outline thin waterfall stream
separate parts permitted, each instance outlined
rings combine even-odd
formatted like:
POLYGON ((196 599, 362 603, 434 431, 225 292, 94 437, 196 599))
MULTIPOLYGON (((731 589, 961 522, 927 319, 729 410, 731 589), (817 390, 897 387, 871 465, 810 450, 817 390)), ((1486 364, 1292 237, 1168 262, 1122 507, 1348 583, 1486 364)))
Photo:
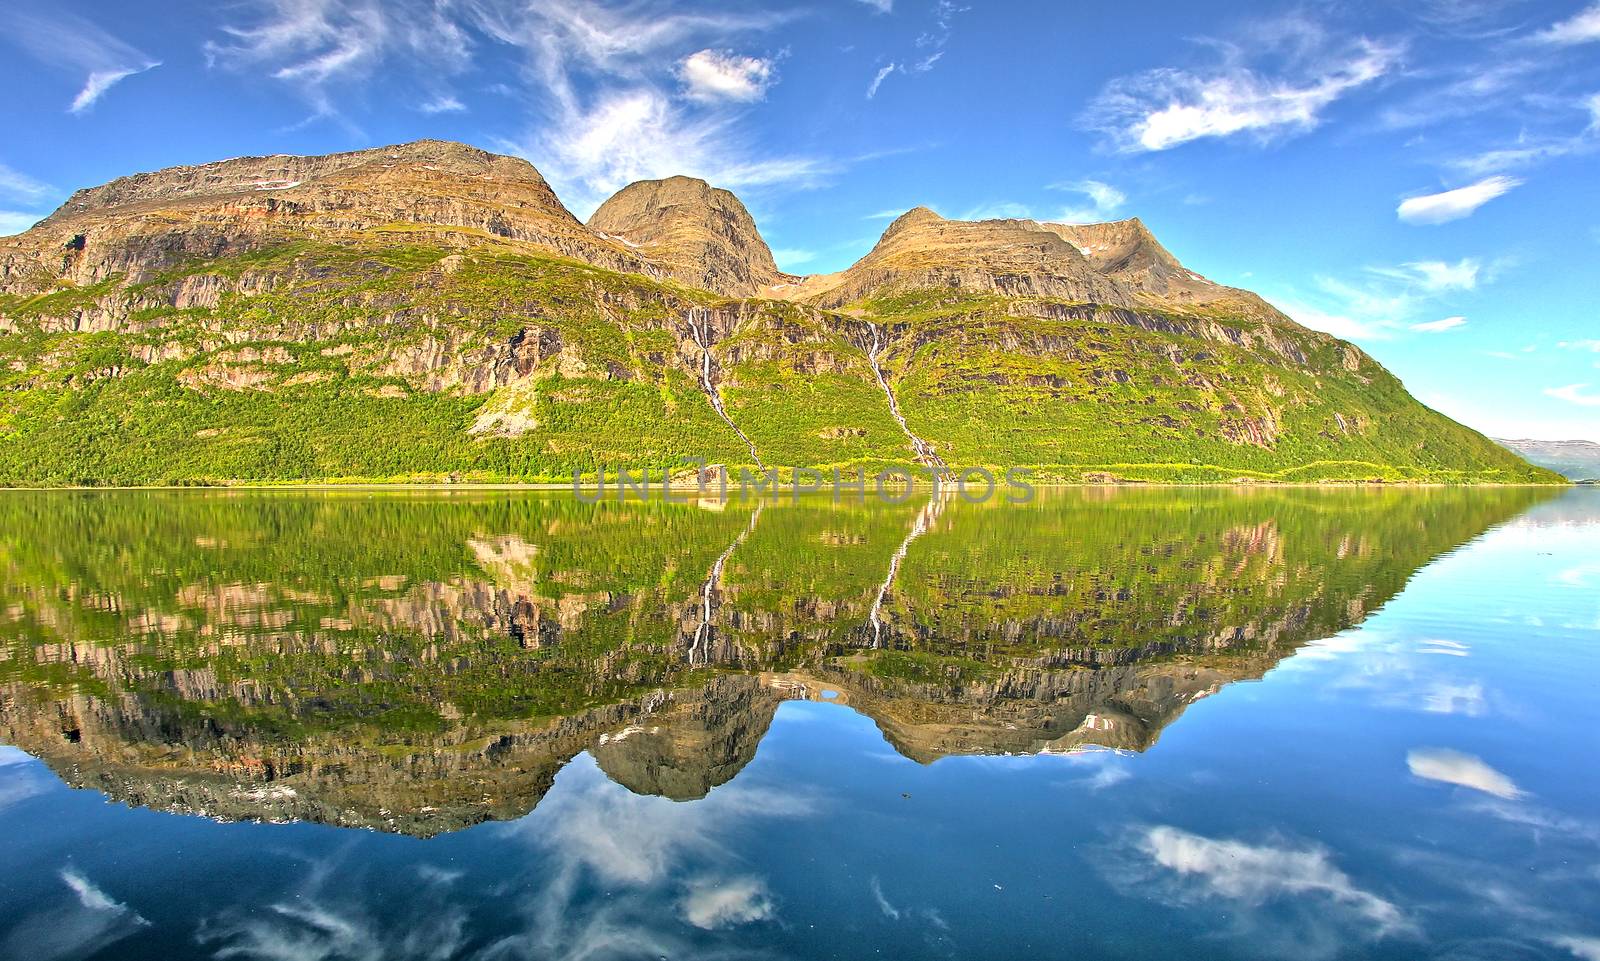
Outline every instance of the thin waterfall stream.
MULTIPOLYGON (((745 529, 735 538, 715 561, 702 588, 701 595, 701 615, 688 653, 690 665, 694 665, 705 648, 709 646, 712 620, 715 612, 714 596, 720 589, 725 564, 734 552, 748 537, 755 530, 764 505, 758 502, 745 529)), ((703 663, 710 658, 705 658, 699 662, 703 663)))
POLYGON ((912 432, 900 410, 896 397, 884 374, 878 358, 886 342, 877 324, 868 320, 867 325, 872 335, 872 345, 866 355, 880 387, 887 399, 891 413, 910 442, 919 461, 939 475, 950 474, 949 468, 930 444, 912 432))
POLYGON ((700 377, 702 386, 714 409, 724 422, 735 432, 748 448, 758 470, 765 471, 765 467, 753 443, 732 419, 725 409, 720 394, 712 380, 712 360, 710 350, 710 331, 702 327, 705 317, 705 311, 695 309, 688 312, 687 317, 693 338, 702 351, 702 360, 700 377))
POLYGON ((948 497, 936 487, 929 500, 919 511, 910 530, 893 555, 885 578, 880 587, 869 612, 869 619, 873 632, 874 648, 882 647, 882 635, 887 626, 882 619, 882 607, 887 594, 896 580, 902 563, 912 543, 918 538, 930 530, 942 512, 948 497))

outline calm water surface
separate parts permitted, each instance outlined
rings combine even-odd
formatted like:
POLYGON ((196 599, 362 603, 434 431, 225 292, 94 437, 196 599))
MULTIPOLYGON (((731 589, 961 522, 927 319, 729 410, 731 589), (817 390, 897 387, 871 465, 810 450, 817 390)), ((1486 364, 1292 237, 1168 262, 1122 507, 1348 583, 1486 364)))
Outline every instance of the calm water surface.
POLYGON ((791 500, 583 505, 561 495, 207 492, 0 494, 0 742, 0 958, 713 958, 1600 958, 1600 491, 1063 491, 1022 507, 921 499, 898 506, 791 500))

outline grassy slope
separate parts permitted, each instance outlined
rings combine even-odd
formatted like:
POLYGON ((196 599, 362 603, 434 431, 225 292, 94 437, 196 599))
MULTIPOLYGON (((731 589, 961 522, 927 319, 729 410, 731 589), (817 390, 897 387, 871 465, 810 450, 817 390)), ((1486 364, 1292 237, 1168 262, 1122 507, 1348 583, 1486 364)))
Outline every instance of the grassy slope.
POLYGON ((899 330, 885 365, 897 373, 897 393, 911 428, 937 446, 951 464, 1042 465, 1041 473, 1074 480, 1095 472, 1155 481, 1226 481, 1238 478, 1290 481, 1375 479, 1452 482, 1555 482, 1548 473, 1523 462, 1479 434, 1421 406, 1386 369, 1365 358, 1358 373, 1342 366, 1339 344, 1280 330, 1274 336, 1303 350, 1308 364, 1291 363, 1272 351, 1097 320, 1045 320, 1011 315, 1002 300, 927 293, 866 304, 879 321, 899 330), (1239 441, 1244 421, 1272 410, 1277 438, 1265 446, 1239 441))
MULTIPOLYGON (((0 484, 111 484, 356 479, 567 480, 573 470, 675 466, 687 456, 735 465, 751 461, 745 446, 713 409, 679 346, 688 336, 677 310, 718 306, 710 294, 508 249, 480 246, 448 271, 440 265, 454 250, 404 245, 404 233, 378 236, 356 248, 297 244, 232 260, 198 263, 126 291, 113 282, 33 297, 0 297, 0 314, 15 329, 0 339, 0 484), (525 329, 555 331, 563 347, 561 362, 546 358, 532 379, 482 395, 449 388, 456 371, 395 366, 395 358, 428 354, 489 356, 525 329), (115 333, 47 332, 78 311, 124 297, 134 305, 170 303, 173 289, 207 275, 255 278, 257 293, 224 295, 215 307, 145 306, 115 333), (535 425, 520 437, 478 436, 467 430, 488 409, 518 414, 535 425), (242 390, 215 385, 222 375, 248 384, 242 390)), ((995 299, 913 295, 865 306, 896 333, 885 359, 908 421, 954 465, 1042 465, 1047 476, 1073 480, 1096 471, 1149 480, 1326 479, 1553 482, 1479 435, 1422 408, 1382 369, 1367 361, 1361 380, 1341 368, 1335 347, 1322 345, 1307 369, 1259 352, 1184 336, 1092 322, 1012 317, 995 299), (1229 439, 1241 415, 1266 407, 1280 412, 1280 438, 1269 449, 1229 439), (1172 351, 1192 385, 1173 383, 1172 351), (1348 435, 1335 426, 1335 412, 1359 426, 1348 435)), ((878 466, 909 461, 909 449, 851 333, 860 322, 781 304, 763 304, 715 349, 726 407, 769 465, 878 466)))

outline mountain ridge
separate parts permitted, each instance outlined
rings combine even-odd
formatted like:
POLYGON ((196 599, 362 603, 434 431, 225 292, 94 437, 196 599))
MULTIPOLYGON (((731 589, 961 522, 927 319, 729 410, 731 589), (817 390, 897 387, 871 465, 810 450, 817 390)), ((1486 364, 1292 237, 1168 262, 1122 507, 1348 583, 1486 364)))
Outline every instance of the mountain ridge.
POLYGON ((131 176, 83 191, 30 231, 0 243, 0 483, 117 483, 361 477, 548 480, 698 457, 733 466, 838 467, 866 473, 895 465, 1030 466, 1057 480, 1554 480, 1473 432, 1418 405, 1383 367, 1355 346, 1300 326, 1251 293, 1217 285, 1185 269, 1138 220, 1071 226, 1022 220, 954 221, 917 207, 890 224, 871 252, 841 273, 800 278, 779 273, 753 219, 735 195, 687 177, 629 185, 580 224, 528 162, 438 140, 323 156, 244 158, 131 176))

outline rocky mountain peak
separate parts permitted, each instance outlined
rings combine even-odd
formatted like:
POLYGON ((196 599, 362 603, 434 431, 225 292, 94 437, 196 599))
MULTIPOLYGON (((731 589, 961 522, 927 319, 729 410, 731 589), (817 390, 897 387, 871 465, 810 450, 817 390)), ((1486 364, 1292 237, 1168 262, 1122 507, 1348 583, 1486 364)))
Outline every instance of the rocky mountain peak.
POLYGON ((695 178, 677 176, 659 180, 640 181, 624 188, 601 205, 588 221, 588 226, 604 238, 619 241, 685 283, 731 296, 752 296, 789 278, 778 270, 770 250, 747 209, 734 194, 695 178))
POLYGON ((62 207, 27 233, 0 242, 0 291, 57 279, 77 284, 95 283, 117 275, 135 283, 186 259, 234 254, 293 241, 350 242, 370 233, 401 230, 417 240, 430 239, 453 246, 498 243, 535 247, 613 270, 660 274, 625 246, 595 237, 565 208, 540 173, 527 161, 452 142, 425 140, 405 144, 320 156, 279 155, 239 158, 132 175, 75 193, 62 207))
POLYGON ((1084 224, 1043 223, 1039 227, 1058 235, 1076 247, 1097 271, 1116 282, 1136 298, 1173 306, 1225 304, 1247 316, 1274 322, 1284 322, 1288 319, 1254 293, 1218 284, 1184 266, 1155 236, 1138 217, 1118 221, 1084 224))
MULTIPOLYGON (((871 252, 846 271, 828 279, 832 285, 821 298, 824 306, 837 306, 878 294, 913 288, 954 288, 1016 297, 1043 298, 1119 306, 1129 303, 1127 292, 1094 269, 1078 247, 1054 231, 1027 220, 960 221, 947 219, 925 207, 916 207, 892 222, 871 252)), ((807 295, 816 291, 815 282, 806 286, 807 295)))
POLYGON ((923 224, 941 222, 946 219, 926 206, 917 206, 896 218, 885 231, 883 237, 887 237, 905 230, 913 229, 917 226, 923 224))
POLYGON ((403 182, 432 173, 436 179, 458 177, 530 187, 538 207, 550 215, 571 217, 536 169, 523 159, 493 154, 464 144, 435 140, 421 140, 409 143, 320 156, 278 155, 236 158, 191 166, 180 166, 122 177, 105 185, 79 190, 45 222, 99 215, 143 205, 191 205, 221 198, 281 193, 353 180, 403 182))

